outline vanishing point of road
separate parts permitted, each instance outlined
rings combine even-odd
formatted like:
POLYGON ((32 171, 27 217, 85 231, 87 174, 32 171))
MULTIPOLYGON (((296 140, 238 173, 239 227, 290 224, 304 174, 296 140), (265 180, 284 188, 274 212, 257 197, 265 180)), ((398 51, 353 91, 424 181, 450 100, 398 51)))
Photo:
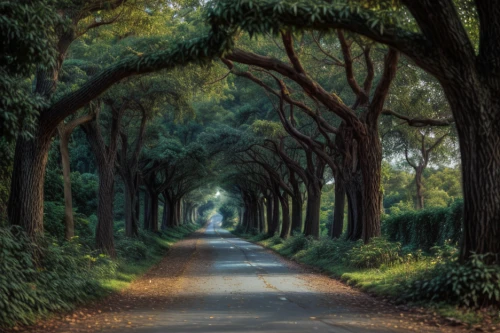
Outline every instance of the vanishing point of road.
POLYGON ((35 327, 29 328, 29 332, 113 332, 165 333, 220 332, 225 333, 248 332, 276 333, 287 332, 360 332, 455 332, 457 328, 432 324, 432 316, 400 309, 389 303, 369 296, 324 275, 312 272, 259 246, 236 237, 220 227, 221 215, 216 215, 205 228, 180 241, 173 246, 163 261, 124 291, 69 314, 41 323, 35 327))

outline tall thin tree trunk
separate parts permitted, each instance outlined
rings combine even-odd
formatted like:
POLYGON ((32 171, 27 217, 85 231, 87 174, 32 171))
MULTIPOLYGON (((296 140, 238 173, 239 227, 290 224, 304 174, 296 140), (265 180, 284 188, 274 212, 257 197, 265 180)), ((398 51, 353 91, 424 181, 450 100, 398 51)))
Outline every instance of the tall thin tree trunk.
POLYGON ((68 240, 75 236, 74 227, 72 196, 70 169, 69 142, 70 136, 65 134, 64 128, 59 131, 59 138, 63 177, 64 192, 65 208, 65 239, 68 240))
POLYGON ((418 211, 419 210, 424 208, 424 199, 423 192, 422 175, 423 171, 421 167, 419 165, 416 170, 415 176, 416 190, 416 202, 415 207, 418 211))
POLYGON ((266 226, 264 229, 264 231, 269 233, 269 231, 271 228, 273 224, 273 199, 271 194, 268 194, 266 197, 266 226))
POLYGON ((150 228, 150 210, 151 212, 150 206, 150 202, 149 191, 147 190, 145 191, 144 192, 144 206, 143 225, 143 229, 145 230, 149 230, 150 228))

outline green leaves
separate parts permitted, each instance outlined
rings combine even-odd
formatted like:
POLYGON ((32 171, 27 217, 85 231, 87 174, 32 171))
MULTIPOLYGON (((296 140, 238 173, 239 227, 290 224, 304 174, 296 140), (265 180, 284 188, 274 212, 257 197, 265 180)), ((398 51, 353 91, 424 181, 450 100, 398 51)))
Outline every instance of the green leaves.
POLYGON ((406 300, 416 300, 444 301, 451 304, 462 305, 469 307, 483 307, 489 305, 500 304, 500 268, 497 264, 487 265, 485 262, 491 258, 492 254, 483 254, 485 255, 472 254, 469 261, 464 264, 447 261, 443 263, 439 263, 433 268, 414 278, 402 289, 404 292, 402 298, 406 300))
POLYGON ((34 131, 39 110, 44 106, 46 101, 39 96, 32 95, 29 77, 34 73, 35 68, 44 69, 52 67, 55 63, 55 25, 61 23, 59 17, 48 0, 30 2, 20 1, 0 1, 0 38, 2 45, 0 56, 0 135, 10 140, 14 139, 18 134, 28 138, 34 131))

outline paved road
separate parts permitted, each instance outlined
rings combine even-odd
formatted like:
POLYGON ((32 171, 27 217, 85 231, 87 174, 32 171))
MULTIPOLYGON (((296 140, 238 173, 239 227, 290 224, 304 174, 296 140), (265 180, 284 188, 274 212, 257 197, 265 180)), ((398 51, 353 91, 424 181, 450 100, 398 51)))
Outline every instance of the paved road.
MULTIPOLYGON (((257 245, 248 242, 234 236, 220 227, 220 216, 215 216, 198 241, 196 254, 184 273, 177 300, 167 310, 154 313, 155 321, 150 327, 134 328, 135 332, 151 333, 168 332, 335 332, 405 332, 418 328, 418 323, 403 321, 400 313, 385 313, 384 305, 378 303, 369 297, 328 278, 315 276, 321 281, 310 281, 310 274, 290 267, 274 254, 257 245), (339 290, 324 290, 331 287, 331 282, 339 290), (332 280, 324 285, 322 279, 332 280)), ((419 332, 432 332, 433 328, 419 326, 419 332)), ((151 315, 151 312, 144 312, 144 316, 151 315)))
POLYGON ((220 215, 210 221, 207 227, 174 245, 162 262, 126 290, 86 307, 28 328, 23 332, 88 332, 110 332, 169 333, 214 332, 228 333, 245 332, 273 333, 290 332, 358 332, 455 332, 455 328, 430 326, 425 315, 401 311, 389 304, 379 301, 328 277, 308 271, 259 246, 240 239, 220 228, 220 215))

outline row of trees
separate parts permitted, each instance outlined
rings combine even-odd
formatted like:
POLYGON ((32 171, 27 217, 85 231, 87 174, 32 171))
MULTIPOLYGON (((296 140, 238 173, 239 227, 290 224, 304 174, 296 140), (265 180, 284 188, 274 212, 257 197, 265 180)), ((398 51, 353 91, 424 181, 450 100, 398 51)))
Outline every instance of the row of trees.
MULTIPOLYGON (((335 182, 336 200, 333 234, 340 233, 345 199, 348 207, 348 238, 365 240, 380 235, 382 160, 382 134, 392 136, 395 145, 403 145, 405 158, 415 170, 417 191, 421 182, 419 178, 436 149, 451 135, 423 127, 456 125, 461 154, 464 189, 464 237, 461 259, 466 260, 470 253, 500 253, 497 238, 500 226, 498 145, 499 125, 496 22, 500 6, 491 2, 451 0, 405 1, 370 1, 298 2, 259 0, 219 1, 207 6, 206 27, 195 24, 190 28, 180 21, 180 29, 175 31, 177 43, 171 38, 143 39, 110 59, 107 66, 79 66, 89 77, 65 90, 58 87, 63 78, 64 60, 77 40, 92 34, 93 29, 134 21, 146 24, 159 20, 161 24, 149 26, 150 31, 164 31, 177 18, 173 12, 183 4, 167 6, 154 2, 135 4, 124 0, 46 4, 53 12, 50 28, 42 31, 52 43, 54 52, 44 58, 24 58, 8 53, 2 67, 13 68, 13 64, 27 62, 32 70, 37 63, 34 94, 44 100, 43 106, 33 106, 30 114, 36 125, 30 136, 17 136, 9 205, 9 223, 22 225, 31 236, 43 231, 43 187, 47 157, 52 139, 62 121, 92 102, 95 115, 104 107, 110 112, 109 133, 105 140, 95 121, 83 125, 95 154, 100 177, 100 196, 107 203, 113 192, 112 174, 116 161, 121 161, 119 169, 128 185, 130 208, 136 202, 133 172, 138 166, 135 147, 122 144, 131 140, 120 132, 127 109, 147 110, 142 103, 127 97, 109 98, 102 95, 107 89, 130 76, 208 62, 218 56, 232 74, 257 84, 269 96, 276 116, 271 123, 253 123, 256 132, 272 130, 264 142, 238 149, 229 162, 239 168, 257 165, 261 172, 244 169, 231 177, 246 206, 246 218, 254 226, 262 225, 262 197, 266 197, 268 217, 287 205, 289 195, 298 207, 299 196, 293 185, 296 180, 304 185, 307 195, 305 233, 318 237, 318 210, 326 166, 335 182), (409 130, 380 131, 385 115, 402 124, 418 127, 419 149, 410 148, 415 142, 409 130), (241 31, 259 35, 270 33, 279 38, 259 38, 255 44, 239 39, 238 49, 234 47, 234 39, 241 31), (430 106, 416 115, 404 107, 405 102, 413 106, 419 101, 430 106), (390 90, 396 80, 412 82, 412 90, 398 86, 393 96, 390 90), (193 27, 206 32, 204 37, 188 40, 193 27), (436 82, 421 72, 417 67, 427 72, 436 82), (416 152, 422 155, 415 162, 416 152)), ((154 180, 148 184, 148 198, 155 203, 159 194, 172 201, 194 189, 189 180, 207 176, 200 164, 195 170, 181 170, 179 179, 165 171, 171 164, 168 156, 165 161, 148 161, 144 180, 149 174, 154 180), (174 193, 164 194, 165 189, 174 188, 171 178, 187 185, 174 193)), ((109 222, 98 226, 98 246, 110 253, 109 222)), ((113 220, 109 205, 98 205, 99 220, 113 220)), ((24 14, 15 11, 32 7, 22 1, 18 6, 10 4, 13 15, 21 22, 24 14)), ((290 224, 284 213, 284 235, 299 222, 298 214, 292 215, 290 224)), ((126 233, 134 234, 134 214, 131 210, 126 233)), ((267 223, 272 232, 277 230, 275 216, 267 223)), ((7 35, 6 44, 12 46, 17 40, 7 35)), ((124 33, 119 39, 131 37, 124 33)))

